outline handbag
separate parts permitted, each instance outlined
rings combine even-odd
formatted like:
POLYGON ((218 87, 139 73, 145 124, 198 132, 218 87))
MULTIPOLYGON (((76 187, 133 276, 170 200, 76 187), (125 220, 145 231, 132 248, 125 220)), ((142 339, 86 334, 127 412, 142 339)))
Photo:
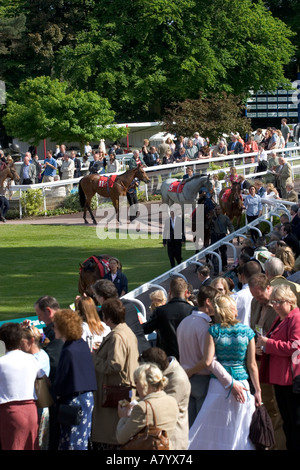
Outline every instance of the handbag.
POLYGON ((294 372, 293 369, 292 364, 291 362, 292 380, 293 378, 292 392, 296 394, 299 394, 300 392, 300 375, 294 376, 294 372))
POLYGON ((118 408, 118 401, 125 399, 130 402, 132 394, 132 386, 128 385, 112 385, 102 384, 102 407, 107 408, 118 408))
POLYGON ((125 444, 120 447, 120 450, 157 450, 161 451, 165 450, 169 450, 169 439, 165 431, 157 427, 155 414, 152 406, 150 402, 145 401, 146 405, 146 424, 145 428, 134 436, 125 444), (154 423, 153 427, 148 425, 148 416, 147 409, 148 403, 152 410, 154 423))
POLYGON ((263 450, 267 448, 272 448, 275 444, 274 430, 271 419, 264 405, 259 405, 256 409, 253 414, 249 432, 249 437, 252 442, 256 447, 257 450, 263 450))
POLYGON ((36 403, 37 407, 40 408, 46 408, 52 406, 54 402, 50 393, 49 388, 47 382, 47 378, 44 374, 44 376, 35 380, 35 390, 37 398, 36 403))
POLYGON ((58 408, 57 421, 59 424, 66 425, 79 425, 81 421, 82 417, 82 410, 81 406, 76 405, 60 404, 58 408))

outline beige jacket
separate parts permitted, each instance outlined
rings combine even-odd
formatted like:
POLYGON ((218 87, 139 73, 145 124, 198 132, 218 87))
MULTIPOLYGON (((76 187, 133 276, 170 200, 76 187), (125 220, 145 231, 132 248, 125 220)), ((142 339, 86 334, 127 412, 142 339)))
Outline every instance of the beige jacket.
POLYGON ((135 335, 126 323, 121 323, 114 328, 104 339, 99 349, 94 356, 94 363, 98 388, 94 395, 94 406, 92 424, 92 441, 99 443, 117 444, 116 435, 116 429, 119 418, 117 408, 102 408, 102 384, 112 385, 127 384, 134 384, 133 374, 138 365, 138 359, 139 355, 137 339, 135 335))
POLYGON ((168 383, 164 390, 169 396, 173 396, 176 400, 179 410, 179 412, 174 434, 170 438, 173 450, 186 450, 188 447, 189 430, 188 409, 191 387, 190 381, 185 371, 179 363, 176 358, 172 358, 169 367, 164 371, 164 375, 168 378, 168 383))
POLYGON ((145 401, 148 400, 152 406, 155 414, 157 427, 167 432, 167 434, 170 440, 170 448, 172 448, 171 440, 175 429, 178 416, 178 408, 177 403, 174 397, 168 395, 163 391, 150 393, 150 394, 133 407, 131 414, 128 418, 122 418, 118 421, 116 434, 119 444, 124 444, 128 442, 131 437, 132 437, 142 430, 146 425, 146 406, 147 406, 148 425, 154 425, 154 420, 151 407, 146 405, 145 401))

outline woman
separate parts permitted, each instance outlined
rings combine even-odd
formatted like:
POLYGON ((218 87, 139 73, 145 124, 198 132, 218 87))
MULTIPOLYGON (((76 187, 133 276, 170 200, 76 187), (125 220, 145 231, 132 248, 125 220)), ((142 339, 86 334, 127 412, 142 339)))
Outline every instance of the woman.
POLYGON ((149 151, 150 141, 148 139, 144 139, 142 149, 142 153, 144 160, 148 155, 149 151))
POLYGON ((295 257, 293 251, 289 246, 285 245, 286 246, 278 246, 275 252, 275 257, 281 259, 284 265, 284 272, 282 276, 287 277, 291 275, 295 272, 295 257))
POLYGON ((267 151, 269 149, 269 145, 272 135, 271 131, 270 129, 266 129, 264 136, 261 142, 263 145, 264 143, 264 147, 267 151))
POLYGON ((261 143, 258 148, 257 160, 258 166, 257 164, 257 169, 256 171, 257 173, 266 172, 268 168, 268 156, 265 150, 265 145, 262 143, 261 143))
MULTIPOLYGON (((98 351, 94 352, 94 364, 96 373, 98 388, 94 397, 95 401, 95 405, 93 413, 92 434, 93 450, 106 450, 115 449, 119 446, 116 437, 116 429, 118 421, 118 413, 117 408, 103 406, 103 386, 108 385, 125 385, 129 386, 134 384, 134 371, 138 365, 138 359, 139 355, 137 339, 135 335, 125 322, 125 307, 119 299, 111 298, 104 301, 101 308, 104 321, 111 328, 111 332, 105 337, 98 351)), ((134 390, 132 394, 134 398, 134 390)))
POLYGON ((0 340, 4 342, 6 348, 6 352, 4 356, 0 357, 0 446, 1 450, 38 450, 38 416, 36 404, 35 385, 35 381, 38 377, 42 377, 45 374, 40 369, 39 363, 33 355, 26 353, 20 349, 20 345, 22 337, 22 327, 17 323, 6 323, 1 326, 0 331, 0 340))
MULTIPOLYGON (((43 334, 41 330, 30 324, 30 321, 27 320, 22 323, 22 337, 20 345, 21 350, 34 356, 38 362, 41 369, 46 376, 49 377, 50 371, 50 358, 44 349, 42 349, 42 345, 45 346, 49 341, 43 334)), ((38 408, 39 424, 39 444, 40 450, 47 450, 49 442, 49 407, 38 408)))
POLYGON ((149 297, 151 301, 150 309, 152 313, 158 306, 159 306, 163 305, 167 303, 167 298, 165 294, 161 289, 157 289, 149 294, 149 297))
POLYGON ((266 186, 266 193, 264 196, 265 199, 280 199, 279 194, 273 183, 268 183, 266 186))
POLYGON ((274 309, 278 315, 266 336, 259 336, 257 342, 257 354, 261 355, 260 379, 262 383, 266 383, 273 384, 275 392, 276 399, 283 422, 283 428, 286 438, 286 446, 287 450, 300 450, 300 394, 295 394, 292 389, 293 377, 300 374, 299 356, 300 330, 300 311, 297 305, 297 298, 288 285, 279 285, 274 287, 271 296, 271 301, 274 309))
POLYGON ((145 428, 147 421, 150 427, 155 425, 159 428, 165 431, 170 439, 174 432, 179 412, 177 403, 175 398, 166 394, 163 390, 169 380, 163 376, 163 372, 155 364, 145 363, 137 368, 134 373, 134 378, 136 385, 137 392, 140 398, 139 402, 133 406, 118 407, 118 414, 120 419, 117 426, 116 435, 119 444, 125 444, 134 436, 145 428))
MULTIPOLYGON (((246 196, 244 200, 244 205, 246 209, 246 214, 248 224, 249 223, 255 220, 262 215, 262 208, 261 197, 256 194, 256 189, 254 185, 249 186, 249 195, 246 196)), ((256 230, 250 229, 250 231, 251 237, 254 243, 256 242, 258 236, 256 230)))
POLYGON ((250 327, 239 322, 237 318, 237 308, 234 300, 227 295, 218 295, 214 300, 215 319, 216 323, 209 328, 205 347, 204 360, 199 363, 198 370, 210 365, 215 355, 217 359, 232 376, 234 380, 241 381, 245 388, 245 399, 244 403, 235 399, 221 384, 213 375, 210 380, 207 395, 200 411, 190 430, 190 441, 189 450, 251 450, 255 448, 248 437, 252 416, 256 406, 261 405, 261 393, 256 362, 254 332, 250 327), (250 394, 248 380, 249 374, 255 391, 254 396, 250 394))
POLYGON ((94 349, 98 349, 104 338, 104 337, 108 335, 110 331, 110 329, 105 323, 101 321, 97 311, 96 306, 94 301, 91 297, 87 296, 83 296, 81 297, 77 297, 75 301, 75 307, 77 312, 82 320, 82 338, 87 341, 91 351, 94 349))
POLYGON ((110 272, 106 274, 105 274, 104 278, 109 280, 113 282, 116 287, 117 288, 119 297, 123 296, 124 295, 128 292, 128 282, 127 278, 124 273, 120 270, 120 264, 118 259, 116 258, 110 258, 109 263, 110 272))
POLYGON ((88 155, 84 155, 82 159, 81 170, 80 169, 81 176, 85 176, 89 174, 89 170, 90 164, 88 155))
POLYGON ((117 173, 119 170, 119 163, 116 157, 115 153, 111 153, 109 157, 109 162, 107 163, 106 172, 109 173, 117 173))
MULTIPOLYGON (((245 142, 244 153, 254 153, 258 152, 258 145, 256 141, 255 140, 253 135, 249 135, 249 137, 246 143, 245 142)), ((255 155, 252 155, 252 156, 246 159, 245 158, 245 163, 250 163, 254 164, 255 162, 255 155)))
POLYGON ((229 288, 229 285, 226 279, 226 278, 221 277, 217 277, 212 281, 210 285, 219 291, 221 294, 230 296, 232 293, 229 288))
POLYGON ((60 339, 64 342, 56 372, 54 384, 54 391, 58 407, 58 421, 60 425, 60 434, 58 450, 88 450, 89 436, 90 436, 93 405, 93 393, 97 388, 95 373, 91 354, 87 343, 81 338, 82 332, 82 321, 79 315, 74 311, 67 309, 57 310, 54 316, 54 330, 56 339, 60 339), (69 409, 72 407, 81 407, 79 414, 80 418, 79 424, 66 424, 64 420, 60 417, 60 412, 64 407, 60 405, 67 405, 69 409))

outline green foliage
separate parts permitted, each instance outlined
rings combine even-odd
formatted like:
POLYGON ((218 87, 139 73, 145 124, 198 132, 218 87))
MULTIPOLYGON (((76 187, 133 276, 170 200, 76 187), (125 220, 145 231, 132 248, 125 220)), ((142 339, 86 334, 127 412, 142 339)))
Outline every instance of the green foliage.
POLYGON ((34 216, 39 215, 43 207, 43 193, 41 189, 29 189, 27 190, 22 192, 21 198, 21 202, 22 210, 24 210, 26 216, 34 216))
POLYGON ((251 120, 243 116, 244 106, 239 98, 222 92, 218 94, 208 95, 200 94, 199 98, 193 100, 189 99, 182 102, 173 103, 171 107, 166 110, 166 114, 164 118, 164 128, 170 132, 179 135, 192 136, 196 129, 202 135, 209 138, 211 143, 216 143, 223 133, 228 134, 234 130, 243 135, 251 130, 251 120))
MULTIPOLYGON (((70 194, 65 198, 61 204, 61 208, 69 212, 67 213, 77 212, 81 212, 82 208, 80 204, 78 192, 75 192, 70 194)), ((96 210, 97 206, 97 195, 95 194, 92 199, 91 202, 91 208, 92 210, 96 210)))
POLYGON ((14 100, 8 100, 6 115, 3 120, 8 132, 22 140, 36 145, 45 138, 49 138, 58 143, 74 141, 79 143, 83 148, 84 142, 109 138, 114 139, 126 134, 126 129, 113 126, 114 113, 111 109, 107 99, 102 98, 95 92, 85 92, 81 90, 71 90, 66 82, 60 82, 57 78, 53 80, 49 77, 38 77, 34 79, 27 79, 14 94, 14 100))

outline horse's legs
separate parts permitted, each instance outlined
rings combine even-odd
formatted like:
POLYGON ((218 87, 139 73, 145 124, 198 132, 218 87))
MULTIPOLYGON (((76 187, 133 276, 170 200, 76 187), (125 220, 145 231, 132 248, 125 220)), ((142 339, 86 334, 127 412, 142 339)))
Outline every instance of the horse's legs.
POLYGON ((86 224, 88 224, 88 222, 86 218, 86 215, 87 209, 93 222, 93 224, 97 225, 97 222, 94 216, 90 206, 90 202, 86 201, 84 208, 84 212, 83 217, 86 224))

